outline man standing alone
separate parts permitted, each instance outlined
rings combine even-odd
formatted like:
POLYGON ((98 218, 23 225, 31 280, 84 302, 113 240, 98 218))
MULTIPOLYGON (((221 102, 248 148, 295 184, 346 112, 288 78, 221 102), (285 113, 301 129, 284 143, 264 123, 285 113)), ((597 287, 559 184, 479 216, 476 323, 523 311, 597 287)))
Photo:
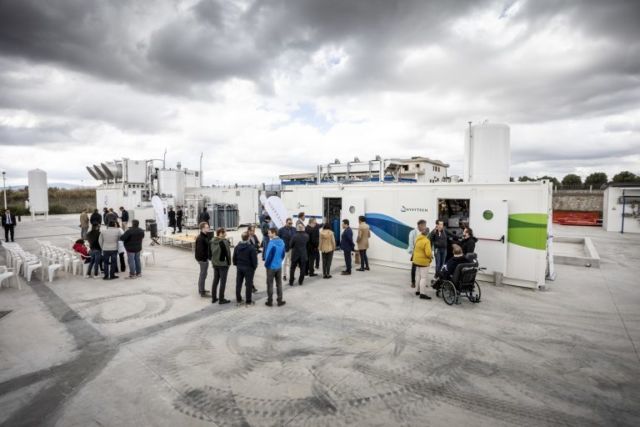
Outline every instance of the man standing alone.
POLYGON ((16 224, 16 220, 15 215, 11 213, 10 209, 6 209, 2 217, 2 226, 5 231, 5 241, 9 243, 9 236, 12 242, 14 241, 14 229, 16 224))

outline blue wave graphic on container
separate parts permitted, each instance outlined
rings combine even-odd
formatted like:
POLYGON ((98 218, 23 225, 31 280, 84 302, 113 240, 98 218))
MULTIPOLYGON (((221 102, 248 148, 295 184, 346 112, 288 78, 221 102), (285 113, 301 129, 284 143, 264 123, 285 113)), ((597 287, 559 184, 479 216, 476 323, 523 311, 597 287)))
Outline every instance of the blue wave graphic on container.
POLYGON ((370 227, 371 231, 377 236, 386 242, 401 249, 407 249, 409 246, 408 242, 410 233, 413 228, 389 216, 378 213, 365 213, 366 222, 370 227))

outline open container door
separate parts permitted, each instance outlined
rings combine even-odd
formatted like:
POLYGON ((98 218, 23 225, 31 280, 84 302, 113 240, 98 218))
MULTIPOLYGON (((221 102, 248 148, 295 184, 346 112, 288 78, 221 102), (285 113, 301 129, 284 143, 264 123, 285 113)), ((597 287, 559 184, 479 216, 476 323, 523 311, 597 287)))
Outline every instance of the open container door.
MULTIPOLYGON (((364 197, 350 196, 351 195, 342 197, 341 221, 348 218, 351 228, 356 229, 358 228, 358 216, 365 216, 365 202, 364 197)), ((355 241, 355 235, 354 238, 355 241)))
POLYGON ((508 203, 504 200, 480 200, 472 199, 470 205, 469 227, 473 229, 474 235, 478 240, 476 244, 475 248, 480 266, 486 268, 488 272, 505 274, 507 265, 507 252, 508 212, 508 203))

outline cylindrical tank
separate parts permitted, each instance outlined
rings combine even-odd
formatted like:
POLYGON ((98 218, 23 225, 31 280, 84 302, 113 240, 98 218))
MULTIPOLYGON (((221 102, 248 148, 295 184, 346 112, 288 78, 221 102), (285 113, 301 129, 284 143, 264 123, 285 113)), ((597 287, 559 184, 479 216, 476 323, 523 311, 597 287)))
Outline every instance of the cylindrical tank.
POLYGON ((470 126, 466 131, 465 142, 464 182, 472 183, 500 183, 509 182, 510 176, 510 128, 507 124, 484 123, 470 126))
POLYGON ((28 179, 29 201, 30 211, 33 213, 44 213, 48 214, 49 208, 47 175, 45 171, 39 169, 36 169, 28 171, 28 179))
POLYGON ((185 179, 184 173, 182 171, 174 170, 162 169, 158 171, 158 177, 159 191, 161 194, 173 196, 175 203, 179 205, 182 205, 184 201, 185 179))

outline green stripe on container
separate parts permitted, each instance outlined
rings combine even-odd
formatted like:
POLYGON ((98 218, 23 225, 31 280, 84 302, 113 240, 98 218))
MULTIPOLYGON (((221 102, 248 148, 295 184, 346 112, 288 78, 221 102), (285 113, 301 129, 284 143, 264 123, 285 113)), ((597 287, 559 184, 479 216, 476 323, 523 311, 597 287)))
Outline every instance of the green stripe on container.
POLYGON ((538 250, 546 250, 547 236, 547 226, 548 214, 524 213, 509 215, 508 228, 508 242, 525 247, 538 250))

